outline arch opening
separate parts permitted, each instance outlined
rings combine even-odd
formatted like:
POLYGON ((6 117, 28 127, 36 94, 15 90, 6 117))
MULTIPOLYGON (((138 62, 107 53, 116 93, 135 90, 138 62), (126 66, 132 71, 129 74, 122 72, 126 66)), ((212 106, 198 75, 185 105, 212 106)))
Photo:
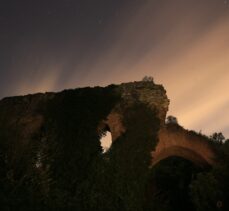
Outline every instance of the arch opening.
POLYGON ((147 210, 153 210, 157 207, 163 207, 163 203, 165 203, 165 210, 168 207, 173 210, 192 210, 192 202, 190 198, 190 186, 191 182, 195 179, 197 174, 205 171, 205 170, 191 161, 180 156, 170 156, 161 160, 152 168, 150 174, 150 178, 146 190, 146 204, 148 205, 147 210))
POLYGON ((100 140, 101 145, 102 149, 102 153, 106 153, 110 148, 112 144, 112 139, 111 132, 108 130, 106 130, 103 134, 100 140))

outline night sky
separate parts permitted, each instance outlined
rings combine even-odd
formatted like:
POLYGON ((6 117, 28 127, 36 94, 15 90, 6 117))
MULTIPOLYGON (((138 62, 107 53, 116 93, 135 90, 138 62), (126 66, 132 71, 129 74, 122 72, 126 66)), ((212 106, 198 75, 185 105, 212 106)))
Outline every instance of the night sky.
POLYGON ((48 91, 57 91, 68 88, 73 88, 85 86, 107 85, 111 83, 119 83, 140 80, 146 75, 153 76, 156 83, 164 84, 171 102, 169 113, 177 117, 180 124, 187 128, 196 130, 208 134, 221 131, 229 138, 229 1, 223 0, 0 0, 0 98, 9 96, 48 91))

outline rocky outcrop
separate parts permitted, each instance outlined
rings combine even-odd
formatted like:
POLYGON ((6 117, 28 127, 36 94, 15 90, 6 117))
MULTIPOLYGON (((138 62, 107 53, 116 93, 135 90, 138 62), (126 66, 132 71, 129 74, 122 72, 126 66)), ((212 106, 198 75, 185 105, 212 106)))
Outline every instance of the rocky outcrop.
POLYGON ((141 82, 139 82, 127 83, 121 84, 120 89, 122 94, 122 98, 125 103, 128 104, 133 104, 137 102, 140 102, 146 105, 153 110, 156 108, 158 111, 158 116, 162 123, 164 123, 167 111, 168 111, 169 101, 166 95, 166 92, 162 85, 157 85, 150 81, 143 82, 145 81, 141 82))
POLYGON ((152 167, 162 160, 170 156, 179 156, 189 160, 201 166, 215 165, 216 155, 206 137, 186 130, 176 124, 166 124, 165 120, 169 104, 166 92, 162 85, 158 85, 151 81, 146 81, 127 83, 105 87, 84 88, 72 90, 66 90, 59 93, 48 93, 6 98, 0 101, 0 185, 7 185, 7 190, 2 195, 14 193, 6 206, 11 207, 12 202, 16 208, 28 207, 27 201, 30 200, 32 211, 35 207, 39 210, 109 210, 111 206, 116 210, 144 210, 145 184, 148 184, 149 174, 152 167), (112 136, 112 146, 106 153, 102 153, 102 149, 100 145, 100 138, 106 131, 110 131, 112 136), (103 204, 104 200, 109 203, 103 204))
MULTIPOLYGON (((204 137, 190 135, 190 132, 180 128, 174 131, 165 124, 165 119, 169 104, 165 89, 161 85, 157 85, 150 81, 141 81, 139 82, 124 83, 114 87, 114 92, 118 93, 121 97, 119 101, 115 105, 107 116, 99 122, 97 130, 100 134, 101 131, 108 130, 111 132, 113 141, 125 133, 126 127, 123 122, 125 116, 125 112, 129 110, 127 109, 137 103, 142 103, 152 110, 156 110, 160 121, 159 142, 154 152, 152 152, 152 160, 153 165, 165 158, 169 156, 181 156, 194 162, 198 162, 202 165, 203 163, 214 164, 215 156, 214 152, 204 137)), ((44 112, 48 102, 58 95, 54 93, 46 93, 44 94, 39 94, 16 97, 6 98, 0 101, 0 127, 5 129, 8 131, 2 131, 10 137, 13 134, 17 133, 17 137, 13 144, 20 149, 24 147, 30 143, 31 137, 35 135, 40 129, 46 120, 44 116, 44 112)), ((15 150, 17 155, 24 151, 15 150)))
POLYGON ((119 137, 119 136, 125 132, 125 127, 123 123, 123 118, 125 118, 125 114, 126 110, 136 104, 141 103, 145 105, 154 111, 157 110, 157 115, 162 125, 164 124, 167 111, 168 111, 169 101, 166 95, 166 92, 163 86, 154 84, 152 81, 141 81, 139 82, 124 83, 117 87, 115 91, 121 94, 121 98, 119 104, 118 102, 104 121, 103 119, 99 126, 99 130, 108 127, 108 130, 111 132, 113 141, 119 137))

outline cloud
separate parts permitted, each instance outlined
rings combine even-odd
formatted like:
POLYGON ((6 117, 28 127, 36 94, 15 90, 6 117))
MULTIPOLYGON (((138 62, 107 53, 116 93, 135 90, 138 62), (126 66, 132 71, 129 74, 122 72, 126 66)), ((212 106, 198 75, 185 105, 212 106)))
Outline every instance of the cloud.
MULTIPOLYGON (((129 1, 124 6, 119 8, 118 14, 106 21, 106 26, 98 30, 97 35, 91 34, 89 45, 82 37, 79 32, 75 35, 76 39, 68 40, 68 44, 75 47, 67 47, 63 44, 54 46, 44 53, 43 44, 39 45, 39 40, 36 47, 22 53, 23 57, 31 53, 28 64, 22 62, 11 67, 12 72, 19 72, 11 82, 11 93, 20 94, 44 91, 55 91, 63 89, 84 86, 106 85, 112 83, 119 83, 127 81, 141 80, 144 75, 152 75, 156 82, 164 85, 171 101, 169 113, 176 116, 181 124, 189 129, 202 130, 209 134, 216 131, 224 131, 229 138, 229 113, 228 109, 229 89, 229 13, 228 7, 222 1, 208 0, 194 0, 190 1, 176 0, 172 1, 168 0, 159 1, 153 0, 129 1)), ((83 30, 87 32, 86 25, 83 30)), ((67 41, 62 40, 62 44, 67 41)), ((68 31, 73 32, 72 28, 68 31)))
MULTIPOLYGON (((157 3, 156 8, 160 7, 160 10, 155 10, 155 1, 148 1, 135 15, 130 17, 126 13, 126 18, 124 23, 119 22, 119 30, 115 34, 115 43, 107 52, 99 54, 92 66, 85 64, 84 69, 90 70, 85 80, 90 84, 96 83, 104 85, 105 84, 124 81, 137 80, 141 79, 145 75, 151 75, 155 77, 156 81, 163 84, 167 90, 171 102, 169 114, 172 114, 178 117, 180 123, 186 127, 197 130, 203 130, 208 134, 216 131, 220 131, 229 125, 229 113, 226 105, 228 104, 229 94, 226 90, 229 90, 229 74, 228 70, 229 64, 229 11, 224 9, 222 4, 217 4, 212 1, 207 2, 211 5, 207 5, 202 2, 192 1, 188 4, 187 2, 177 1, 166 5, 162 3, 157 3), (209 120, 214 117, 215 121, 209 120), (191 3, 196 2, 192 6, 191 3)), ((229 131, 224 130, 226 136, 229 136, 229 131)))

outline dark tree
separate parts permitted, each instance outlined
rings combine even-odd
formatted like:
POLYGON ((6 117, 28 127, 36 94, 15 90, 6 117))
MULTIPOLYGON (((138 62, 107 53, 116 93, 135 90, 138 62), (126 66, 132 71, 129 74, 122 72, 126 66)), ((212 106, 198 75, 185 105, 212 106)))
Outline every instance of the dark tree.
POLYGON ((178 121, 176 117, 170 115, 170 117, 169 115, 166 119, 166 124, 178 124, 178 121))

